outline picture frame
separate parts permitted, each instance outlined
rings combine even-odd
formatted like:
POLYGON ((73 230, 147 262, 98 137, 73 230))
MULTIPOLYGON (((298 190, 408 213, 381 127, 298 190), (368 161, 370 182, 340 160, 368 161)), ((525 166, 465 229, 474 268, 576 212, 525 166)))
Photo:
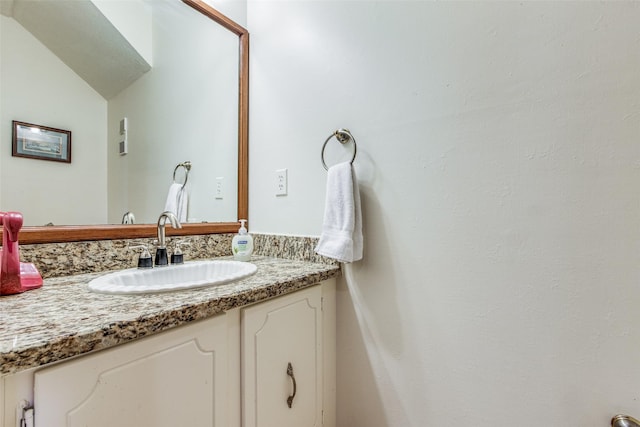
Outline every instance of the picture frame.
POLYGON ((12 156, 29 158, 43 160, 71 163, 71 131, 34 124, 14 120, 12 121, 13 127, 12 152, 12 156))

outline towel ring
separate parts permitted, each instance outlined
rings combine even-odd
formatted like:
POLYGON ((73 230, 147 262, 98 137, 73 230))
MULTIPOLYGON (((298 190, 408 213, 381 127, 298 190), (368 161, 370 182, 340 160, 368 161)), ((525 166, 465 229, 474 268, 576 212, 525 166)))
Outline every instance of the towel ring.
POLYGON ((188 180, 189 172, 191 168, 191 163, 190 161, 186 161, 181 163, 180 163, 174 168, 173 175, 173 181, 175 184, 176 177, 176 173, 179 168, 182 167, 185 169, 185 178, 184 182, 182 186, 183 188, 185 187, 188 180))
POLYGON ((321 155, 321 161, 324 168, 328 170, 327 166, 324 159, 324 153, 327 143, 335 136, 338 141, 342 144, 345 144, 352 140, 354 144, 354 150, 352 158, 350 162, 352 165, 356 157, 357 151, 357 145, 355 139, 348 129, 341 128, 332 133, 326 140, 322 146, 321 155))

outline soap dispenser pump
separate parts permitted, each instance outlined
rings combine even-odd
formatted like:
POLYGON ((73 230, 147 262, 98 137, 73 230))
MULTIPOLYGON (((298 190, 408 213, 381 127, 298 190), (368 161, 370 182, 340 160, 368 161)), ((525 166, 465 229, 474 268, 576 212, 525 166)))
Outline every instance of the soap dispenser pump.
POLYGON ((232 249, 233 255, 235 260, 242 261, 248 261, 251 259, 251 255, 253 251, 253 241, 252 237, 248 232, 245 226, 247 219, 240 219, 241 226, 238 233, 232 240, 232 249))

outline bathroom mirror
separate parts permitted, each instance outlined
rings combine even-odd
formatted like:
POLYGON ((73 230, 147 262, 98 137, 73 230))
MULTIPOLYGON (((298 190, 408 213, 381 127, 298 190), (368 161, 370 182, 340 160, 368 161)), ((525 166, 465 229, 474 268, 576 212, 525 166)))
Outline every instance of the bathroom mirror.
MULTIPOLYGON (((234 110, 233 163, 238 165, 233 171, 237 176, 224 176, 222 181, 227 190, 233 189, 232 199, 236 202, 232 216, 215 222, 206 217, 189 218, 196 222, 185 223, 180 230, 167 229, 168 235, 185 235, 236 232, 238 227, 236 219, 246 218, 248 213, 248 72, 249 36, 246 30, 201 0, 184 0, 179 4, 192 11, 196 11, 213 25, 222 27, 235 38, 237 53, 237 78, 233 85, 238 99, 230 110, 234 110)), ((152 237, 156 234, 155 218, 145 219, 146 224, 120 225, 116 224, 65 225, 24 227, 20 235, 21 243, 38 243, 152 237)), ((115 182, 111 179, 101 187, 107 192, 121 184, 117 179, 132 180, 147 179, 152 184, 156 181, 159 192, 163 192, 161 206, 156 216, 161 212, 174 168, 178 162, 189 160, 194 163, 189 182, 197 180, 197 172, 211 167, 215 159, 205 157, 210 155, 210 151, 203 150, 201 156, 191 154, 192 158, 179 155, 183 136, 188 134, 189 126, 183 125, 171 139, 176 146, 176 156, 174 162, 161 166, 160 171, 145 178, 120 171, 115 182), (162 176, 157 178, 159 172, 162 176)), ((113 131, 122 118, 110 109, 108 121, 110 134, 108 138, 109 162, 121 163, 127 159, 133 159, 128 170, 138 171, 160 162, 154 158, 134 159, 132 145, 128 154, 121 156, 112 150, 120 138, 119 130, 113 131)), ((187 113, 201 121, 208 121, 212 129, 216 127, 216 118, 209 108, 187 113)), ((109 222, 116 222, 126 211, 126 203, 112 203, 111 198, 108 205, 119 207, 109 214, 109 222)), ((210 132, 202 132, 188 139, 199 139, 208 146, 214 143, 210 132)), ((79 186, 85 192, 98 191, 88 182, 79 186)), ((211 182, 209 198, 216 198, 215 183, 211 182)), ((55 179, 43 178, 43 185, 56 185, 55 179)), ((182 169, 178 168, 176 181, 182 182, 184 178, 182 169)), ((71 204, 66 209, 82 210, 82 206, 71 204)), ((44 162, 40 162, 36 167, 43 169, 51 167, 44 162)), ((132 137, 136 122, 131 121, 129 125, 132 137)), ((72 136, 74 147, 74 162, 78 142, 72 136)), ((3 136, 7 133, 3 119, 2 127, 3 136)), ((48 204, 42 203, 41 209, 46 210, 48 204)), ((176 102, 188 103, 188 99, 182 99, 176 102)), ((169 149, 157 147, 162 153, 169 149)), ((129 144, 137 143, 136 139, 129 140, 129 144)), ((198 93, 203 98, 208 98, 202 93, 198 93)), ((154 136, 153 141, 162 139, 154 136)), ((166 121, 171 121, 171 117, 166 117, 166 121)), ((48 2, 36 2, 44 5, 48 2)), ((135 201, 141 197, 132 197, 135 201)), ((3 203, 5 209, 10 207, 3 203)))

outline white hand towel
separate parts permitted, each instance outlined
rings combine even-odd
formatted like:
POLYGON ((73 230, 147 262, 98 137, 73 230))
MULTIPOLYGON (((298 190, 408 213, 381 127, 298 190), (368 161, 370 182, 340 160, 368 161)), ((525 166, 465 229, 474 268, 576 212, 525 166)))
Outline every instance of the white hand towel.
POLYGON ((170 187, 168 193, 165 206, 165 210, 174 213, 180 222, 186 222, 187 218, 188 195, 186 190, 181 183, 173 183, 170 187))
POLYGON ((315 250, 318 254, 332 258, 342 262, 353 262, 362 259, 363 251, 362 219, 360 197, 356 175, 350 162, 344 162, 329 168, 327 180, 326 201, 322 233, 315 250))

